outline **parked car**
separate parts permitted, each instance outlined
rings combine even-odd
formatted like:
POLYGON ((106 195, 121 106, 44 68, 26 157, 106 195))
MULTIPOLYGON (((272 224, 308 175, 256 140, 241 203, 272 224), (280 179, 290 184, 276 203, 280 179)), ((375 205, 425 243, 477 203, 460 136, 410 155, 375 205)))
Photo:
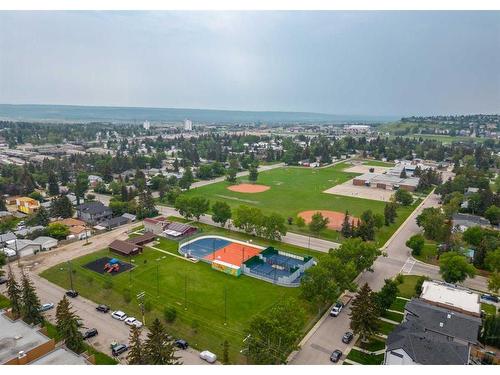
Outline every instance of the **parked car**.
POLYGON ((138 320, 134 317, 127 317, 124 322, 128 325, 131 326, 136 326, 137 328, 141 328, 143 324, 142 323, 142 322, 138 320))
POLYGON ((47 304, 42 304, 40 308, 39 309, 40 312, 44 312, 49 310, 53 308, 54 308, 54 304, 52 303, 45 303, 47 304))
POLYGON ((127 315, 122 311, 118 311, 120 310, 112 312, 111 316, 116 319, 121 321, 125 321, 123 320, 127 319, 127 315))
POLYGON ((8 279, 9 278, 4 277, 0 277, 0 285, 7 283, 8 279))
POLYGON ((330 357, 330 361, 334 362, 335 363, 339 361, 342 356, 342 352, 339 350, 337 349, 333 351, 330 357))
POLYGON ((98 335, 98 333, 97 329, 93 328, 88 330, 83 333, 83 339, 88 339, 90 338, 98 335))
POLYGON ((346 344, 349 344, 352 340, 354 336, 355 335, 351 332, 346 332, 342 337, 342 342, 346 344))
POLYGON ((186 340, 179 339, 174 342, 175 346, 181 349, 187 349, 189 346, 186 340))
POLYGON ((70 290, 66 291, 66 293, 67 296, 72 298, 76 298, 79 294, 77 291, 73 290, 70 290))
POLYGON ((203 351, 199 354, 200 358, 208 362, 209 363, 215 363, 217 359, 217 356, 213 353, 207 350, 206 350, 204 351, 203 351))
POLYGON ((97 311, 105 313, 109 312, 110 308, 109 306, 105 305, 98 305, 96 308, 97 311))
POLYGON ((128 346, 124 344, 118 344, 112 347, 112 355, 114 356, 118 356, 123 353, 127 351, 128 350, 128 346))
POLYGON ((483 294, 482 296, 481 294, 481 299, 492 302, 497 303, 499 302, 499 298, 498 297, 487 294, 483 294))

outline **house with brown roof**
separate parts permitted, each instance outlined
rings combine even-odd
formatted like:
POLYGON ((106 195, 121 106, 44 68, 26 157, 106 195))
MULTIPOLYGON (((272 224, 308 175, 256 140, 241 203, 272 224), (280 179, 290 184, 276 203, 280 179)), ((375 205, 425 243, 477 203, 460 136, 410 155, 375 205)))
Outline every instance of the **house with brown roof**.
POLYGON ((126 241, 118 240, 114 240, 113 242, 108 245, 109 249, 114 252, 118 254, 126 256, 135 255, 139 253, 143 250, 142 246, 137 245, 126 241))

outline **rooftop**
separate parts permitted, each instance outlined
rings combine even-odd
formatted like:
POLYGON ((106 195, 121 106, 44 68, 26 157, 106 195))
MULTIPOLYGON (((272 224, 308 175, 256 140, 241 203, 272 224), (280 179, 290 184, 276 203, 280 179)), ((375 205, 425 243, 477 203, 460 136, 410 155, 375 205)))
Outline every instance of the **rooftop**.
POLYGON ((69 350, 64 347, 59 347, 34 361, 29 364, 32 365, 88 365, 90 364, 84 357, 73 352, 69 350))
POLYGON ((480 316, 480 299, 478 294, 465 289, 456 287, 452 285, 441 282, 431 281, 424 281, 422 288, 421 299, 436 303, 443 306, 459 311, 472 313, 477 316, 480 316))

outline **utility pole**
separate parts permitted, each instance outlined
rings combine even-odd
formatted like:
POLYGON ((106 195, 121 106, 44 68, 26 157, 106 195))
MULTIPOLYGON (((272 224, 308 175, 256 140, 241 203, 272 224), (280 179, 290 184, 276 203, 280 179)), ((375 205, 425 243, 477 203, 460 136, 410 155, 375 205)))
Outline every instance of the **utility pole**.
POLYGON ((139 306, 141 310, 142 316, 142 320, 144 326, 146 324, 145 317, 144 300, 145 296, 145 293, 144 291, 137 294, 137 299, 139 303, 139 306))
POLYGON ((73 290, 74 290, 73 285, 73 281, 72 272, 71 263, 70 261, 66 262, 68 263, 68 267, 70 282, 70 289, 73 290))

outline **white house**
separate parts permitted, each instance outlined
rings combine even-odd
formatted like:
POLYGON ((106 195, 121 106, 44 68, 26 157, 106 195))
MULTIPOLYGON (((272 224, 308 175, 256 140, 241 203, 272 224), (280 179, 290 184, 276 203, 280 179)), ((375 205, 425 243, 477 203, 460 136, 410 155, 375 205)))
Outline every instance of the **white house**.
POLYGON ((41 247, 40 244, 33 242, 35 241, 21 239, 17 239, 7 244, 7 248, 8 248, 16 252, 16 254, 20 257, 30 256, 35 254, 36 252, 40 251, 41 247))

